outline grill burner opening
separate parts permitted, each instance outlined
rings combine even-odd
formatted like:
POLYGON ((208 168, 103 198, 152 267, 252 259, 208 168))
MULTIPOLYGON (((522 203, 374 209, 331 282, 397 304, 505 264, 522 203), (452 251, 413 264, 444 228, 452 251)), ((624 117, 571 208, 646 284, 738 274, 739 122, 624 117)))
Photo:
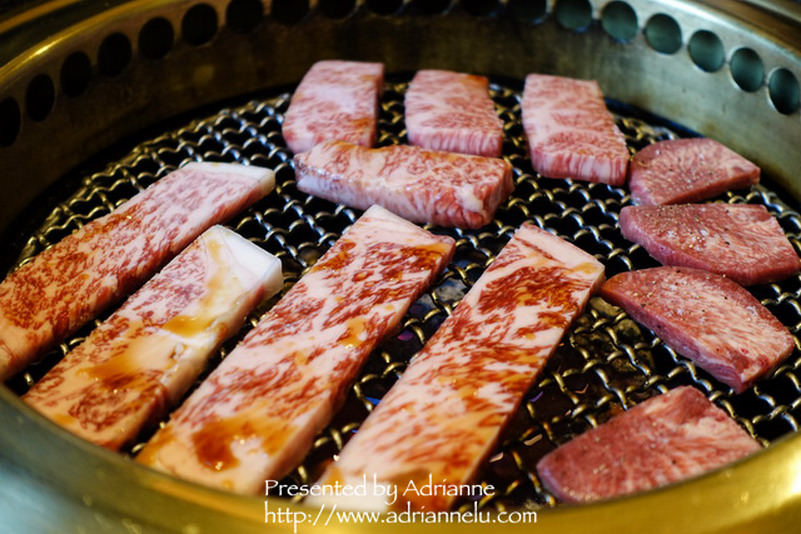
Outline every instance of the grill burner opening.
MULTIPOLYGON (((585 313, 568 332, 537 385, 530 392, 479 479, 497 488, 494 496, 480 499, 482 509, 527 508, 556 505, 555 499, 542 488, 534 469, 537 460, 554 447, 657 393, 680 385, 693 384, 765 445, 797 429, 801 413, 801 361, 798 350, 770 376, 739 396, 675 353, 616 308, 595 297, 585 313)), ((371 357, 332 424, 317 437, 313 450, 285 482, 310 483, 314 481, 404 369, 411 356, 419 350, 523 221, 530 220, 585 249, 605 264, 607 275, 658 265, 642 248, 623 239, 618 228, 618 212, 630 202, 627 189, 598 184, 541 178, 531 169, 520 119, 521 81, 495 78, 490 92, 505 126, 504 157, 514 165, 515 191, 487 227, 474 231, 432 229, 457 239, 456 256, 437 285, 412 306, 399 333, 385 342, 371 357)), ((191 160, 239 162, 275 169, 277 190, 227 225, 282 259, 286 292, 361 213, 299 192, 295 186, 291 157, 281 137, 281 122, 291 94, 283 93, 228 108, 137 145, 118 161, 88 164, 78 172, 86 179, 67 190, 70 196, 54 198, 40 227, 29 236, 17 259, 5 258, 16 266, 87 222, 102 215, 181 164, 191 160)), ((692 135, 679 126, 617 102, 608 102, 632 152, 658 140, 692 135)), ((781 283, 749 288, 795 335, 801 325, 800 276, 781 283)), ((381 103, 378 146, 405 142, 403 95, 411 76, 389 77, 381 103)), ((747 192, 729 193, 717 199, 725 202, 763 204, 776 216, 796 249, 800 250, 801 216, 784 203, 776 192, 760 184, 747 192)), ((94 322, 7 384, 20 395, 96 326, 94 322)), ((212 366, 234 346, 274 300, 252 315, 242 332, 227 343, 212 366)), ((152 433, 152 429, 126 453, 135 453, 152 433)))

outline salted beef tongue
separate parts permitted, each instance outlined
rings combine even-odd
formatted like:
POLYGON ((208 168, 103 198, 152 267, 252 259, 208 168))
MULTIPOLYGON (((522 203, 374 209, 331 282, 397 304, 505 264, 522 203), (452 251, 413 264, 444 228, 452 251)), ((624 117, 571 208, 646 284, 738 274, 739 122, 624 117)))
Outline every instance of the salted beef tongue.
POLYGON ((653 330, 668 346, 738 392, 742 392, 758 379, 773 369, 793 351, 794 339, 788 330, 750 293, 734 282, 720 275, 692 268, 658 267, 649 269, 621 273, 609 279, 601 288, 601 295, 608 301, 621 307, 638 322, 653 330))
POLYGON ((626 206, 620 212, 620 225, 624 237, 641 245, 658 261, 665 265, 699 268, 723 275, 744 286, 782 280, 799 272, 801 265, 798 256, 776 220, 764 206, 741 204, 685 204, 665 206, 626 206))
POLYGON ((760 449, 760 445, 720 409, 715 406, 699 391, 689 386, 683 386, 648 400, 562 445, 542 458, 537 465, 538 474, 545 485, 559 500, 567 502, 587 502, 628 494, 653 488, 692 477, 733 462, 760 449))
POLYGON ((629 186, 632 198, 639 205, 660 205, 696 202, 714 197, 728 190, 744 188, 759 182, 760 170, 758 166, 716 141, 706 138, 687 138, 689 139, 667 140, 651 144, 634 155, 631 161, 629 186))

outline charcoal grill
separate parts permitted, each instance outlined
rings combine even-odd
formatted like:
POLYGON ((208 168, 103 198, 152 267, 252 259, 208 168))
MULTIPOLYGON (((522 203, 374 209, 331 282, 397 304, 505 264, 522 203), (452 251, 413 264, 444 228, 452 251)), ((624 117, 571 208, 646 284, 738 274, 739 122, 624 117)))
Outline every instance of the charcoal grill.
MULTIPOLYGON (((801 171, 799 91, 801 72, 801 7, 793 2, 543 0, 341 1, 251 0, 45 2, 0 18, 0 157, 4 195, 0 202, 4 273, 89 220, 102 215, 174 168, 190 160, 236 161, 275 169, 277 190, 228 225, 281 258, 288 289, 360 213, 298 192, 290 157, 279 131, 293 86, 313 62, 324 57, 384 61, 388 72, 379 124, 379 145, 405 142, 402 95, 413 72, 420 68, 446 68, 489 75, 494 102, 505 124, 504 156, 514 165, 515 192, 490 225, 477 231, 432 229, 457 238, 457 255, 437 285, 412 307, 400 331, 373 354, 339 414, 286 482, 310 482, 336 453, 523 220, 533 221, 596 255, 607 267, 607 274, 655 265, 645 251, 621 238, 617 222, 619 208, 631 202, 625 188, 537 177, 528 160, 518 111, 523 77, 532 71, 598 79, 632 151, 657 140, 701 134, 717 138, 763 167, 764 185, 720 196, 720 202, 764 204, 777 218, 797 250, 801 248, 801 171)), ((798 350, 770 376, 739 396, 669 349, 655 336, 600 299, 595 299, 564 340, 483 470, 482 479, 499 490, 478 504, 484 511, 537 510, 538 524, 492 525, 498 531, 576 532, 794 532, 801 523, 801 355, 798 350), (546 451, 644 399, 682 384, 694 384, 768 448, 753 458, 695 480, 640 495, 587 506, 559 506, 538 481, 533 465, 546 451)), ((134 464, 128 457, 140 444, 120 456, 82 442, 32 412, 17 397, 95 326, 91 324, 0 389, 0 530, 100 532, 256 532, 293 526, 264 523, 264 498, 236 496, 177 480, 134 464)), ((801 278, 754 288, 752 292, 798 336, 801 328, 801 278)), ((397 527, 353 523, 340 528, 380 532, 397 527)), ((271 503, 313 513, 301 504, 271 499, 271 503)), ((441 524, 440 530, 491 527, 441 524)), ((255 313, 239 337, 257 321, 255 313)))

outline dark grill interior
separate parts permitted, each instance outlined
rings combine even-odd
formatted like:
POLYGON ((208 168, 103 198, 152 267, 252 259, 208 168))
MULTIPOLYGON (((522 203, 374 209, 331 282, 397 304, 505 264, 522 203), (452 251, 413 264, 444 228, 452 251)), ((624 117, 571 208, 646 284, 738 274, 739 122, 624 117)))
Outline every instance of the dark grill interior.
MULTIPOLYGON (((597 297, 568 333, 537 384, 529 393, 481 476, 496 487, 496 496, 482 499, 481 506, 490 508, 552 506, 556 502, 540 485, 533 467, 540 456, 558 444, 657 393, 686 383, 695 385, 765 445, 797 428, 801 410, 801 361, 798 350, 769 377, 739 396, 663 345, 661 340, 597 297)), ((90 220, 100 216, 183 163, 192 160, 240 162, 272 168, 276 173, 277 190, 228 225, 279 257, 284 265, 285 289, 294 283, 361 213, 303 194, 296 190, 291 160, 279 130, 291 94, 283 93, 228 108, 137 145, 118 161, 91 163, 78 170, 83 181, 73 183, 68 195, 52 195, 48 213, 20 249, 7 252, 6 264, 19 264, 90 220)), ((401 373, 410 357, 418 351, 523 221, 530 220, 591 252, 606 265, 608 277, 622 271, 658 265, 644 250, 622 238, 617 225, 619 209, 630 202, 626 189, 597 184, 540 178, 530 167, 520 117, 520 81, 495 78, 491 92, 505 125, 504 157, 513 164, 516 189, 489 226, 477 231, 432 229, 458 239, 456 256, 437 285, 412 306, 400 332, 375 351, 332 424, 318 436, 313 450, 289 479, 295 482, 312 482, 401 373)), ((632 151, 657 140, 692 134, 676 125, 614 101, 610 103, 632 151)), ((796 276, 783 282, 750 289, 796 335, 801 327, 801 310, 798 299, 801 280, 796 276)), ((379 128, 379 146, 405 142, 403 96, 409 76, 397 76, 385 85, 379 128)), ((801 217, 779 198, 769 185, 720 196, 722 202, 764 204, 777 218, 798 251, 801 217)), ((91 330, 92 324, 8 383, 20 395, 91 330)), ((221 358, 270 305, 254 312, 246 328, 221 351, 221 358)))

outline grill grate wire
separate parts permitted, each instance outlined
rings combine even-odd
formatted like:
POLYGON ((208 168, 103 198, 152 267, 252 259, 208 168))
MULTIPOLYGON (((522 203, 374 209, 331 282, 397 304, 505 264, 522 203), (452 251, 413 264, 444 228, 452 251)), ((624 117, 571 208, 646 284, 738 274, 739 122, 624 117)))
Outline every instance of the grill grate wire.
MULTIPOLYGON (((495 494, 481 498, 481 509, 535 508, 557 504, 541 484, 533 466, 545 452, 653 395, 681 385, 693 384, 765 445, 797 429, 801 415, 801 360, 798 350, 767 378, 739 396, 667 347, 656 336, 601 299, 593 297, 587 310, 568 332, 537 383, 527 395, 481 475, 480 481, 495 486, 495 494)), ((596 256, 606 267, 607 278, 621 271, 657 266, 642 248, 625 240, 619 232, 618 212, 631 201, 626 189, 577 181, 540 178, 530 166, 521 121, 519 83, 495 79, 490 91, 506 132, 502 156, 514 165, 515 191, 488 226, 475 231, 426 227, 435 232, 450 235, 457 240, 456 256, 437 283, 411 307, 399 331, 373 353, 331 424, 318 436, 308 457, 285 480, 296 484, 313 482, 400 374, 523 221, 530 221, 555 233, 596 256)), ((118 161, 109 162, 96 172, 89 171, 72 195, 56 204, 24 245, 14 265, 19 265, 89 221, 106 214, 139 191, 189 160, 236 162, 272 168, 276 174, 276 190, 227 225, 281 259, 284 271, 284 294, 361 213, 297 191, 291 156, 281 136, 281 123, 291 95, 287 92, 224 109, 140 144, 118 161)), ((632 152, 654 141, 688 135, 681 127, 611 100, 610 106, 632 152)), ((749 288, 797 337, 801 327, 800 276, 782 282, 749 288)), ((801 250, 801 217, 772 190, 760 184, 748 190, 728 193, 715 200, 723 202, 763 204, 776 216, 797 251, 801 250)), ((387 81, 380 108, 378 146, 405 143, 403 97, 409 77, 387 81)), ((8 383, 20 395, 91 331, 100 321, 93 322, 8 383)), ((255 311, 239 334, 225 344, 209 368, 213 368, 276 299, 255 311)), ((153 429, 126 453, 136 453, 153 429)))

